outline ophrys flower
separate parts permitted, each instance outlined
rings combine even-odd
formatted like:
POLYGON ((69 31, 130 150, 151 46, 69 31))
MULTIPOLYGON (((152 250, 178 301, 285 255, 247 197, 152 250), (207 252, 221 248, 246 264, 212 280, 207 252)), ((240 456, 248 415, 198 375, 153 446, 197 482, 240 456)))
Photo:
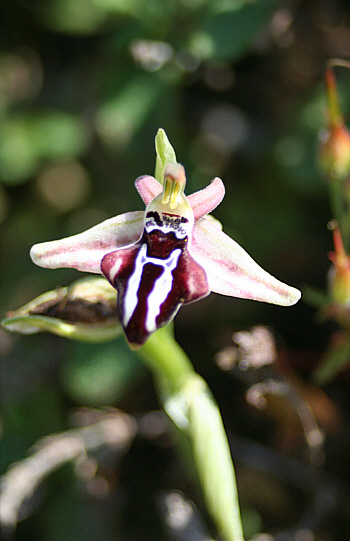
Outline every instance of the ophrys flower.
POLYGON ((265 271, 233 240, 222 231, 219 223, 207 215, 219 204, 225 193, 224 184, 216 177, 207 188, 188 197, 184 195, 186 180, 184 168, 178 162, 166 166, 163 186, 152 176, 139 177, 135 184, 146 206, 146 211, 129 212, 108 220, 80 234, 60 240, 35 245, 31 250, 31 257, 36 264, 48 268, 71 267, 85 272, 102 273, 118 291, 117 310, 129 343, 136 347, 142 345, 152 333, 172 320, 180 307, 208 295, 211 291, 225 295, 268 302, 287 306, 296 303, 300 297, 299 291, 279 281, 265 271))

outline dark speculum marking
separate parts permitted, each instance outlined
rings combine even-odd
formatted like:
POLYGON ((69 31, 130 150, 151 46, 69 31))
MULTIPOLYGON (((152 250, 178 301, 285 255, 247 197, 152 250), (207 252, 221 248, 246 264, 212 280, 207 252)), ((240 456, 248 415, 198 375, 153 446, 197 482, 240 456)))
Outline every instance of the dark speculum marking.
POLYGON ((162 219, 159 213, 155 211, 149 211, 146 215, 146 219, 150 219, 146 221, 146 225, 152 224, 152 217, 155 223, 155 224, 161 227, 165 225, 166 227, 170 227, 176 230, 179 229, 181 224, 188 223, 188 219, 184 217, 175 214, 167 213, 162 213, 162 219))
POLYGON ((146 213, 146 218, 153 218, 156 224, 160 226, 163 224, 163 223, 158 212, 154 211, 150 211, 146 213))

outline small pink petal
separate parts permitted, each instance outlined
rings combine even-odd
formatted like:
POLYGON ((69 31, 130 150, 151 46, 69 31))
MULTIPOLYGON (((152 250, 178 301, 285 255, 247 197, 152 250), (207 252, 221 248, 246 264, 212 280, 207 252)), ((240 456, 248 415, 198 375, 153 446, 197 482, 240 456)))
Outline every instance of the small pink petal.
POLYGON ((188 200, 191 206, 194 213, 195 222, 196 221, 212 211, 219 205, 223 198, 225 194, 225 186, 220 178, 216 177, 207 187, 203 189, 188 196, 188 200))
POLYGON ((124 246, 131 244, 137 241, 142 236, 144 211, 136 211, 123 214, 105 221, 79 234, 59 240, 39 244, 35 245, 31 248, 30 255, 34 263, 40 266, 53 269, 65 267, 70 268, 74 268, 80 271, 95 273, 101 273, 101 261, 105 254, 124 246))
POLYGON ((138 191, 146 206, 157 196, 162 192, 163 188, 162 186, 154 177, 145 175, 137 178, 135 182, 135 186, 138 191))
MULTIPOLYGON (((225 194, 225 188, 221 178, 216 177, 207 187, 188 196, 188 200, 193 210, 195 221, 214 210, 221 202, 225 194)), ((135 181, 135 185, 146 206, 158 195, 162 192, 162 187, 156 179, 150 176, 142 176, 135 181)))
POLYGON ((262 269, 248 254, 243 248, 207 219, 203 218, 196 223, 194 227, 192 241, 192 254, 198 262, 205 269, 211 291, 224 295, 255 300, 286 306, 293 305, 300 299, 301 293, 296 289, 281 282, 262 269))

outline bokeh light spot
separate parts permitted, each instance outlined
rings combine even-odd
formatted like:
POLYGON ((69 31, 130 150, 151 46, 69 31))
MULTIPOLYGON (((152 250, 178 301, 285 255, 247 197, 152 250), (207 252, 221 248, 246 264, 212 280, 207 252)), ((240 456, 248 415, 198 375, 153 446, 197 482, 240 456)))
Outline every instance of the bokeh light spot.
POLYGON ((235 77, 234 72, 231 66, 226 63, 216 62, 208 66, 205 72, 205 81, 208 86, 214 90, 222 92, 227 90, 232 87, 235 77))
POLYGON ((304 159, 306 150, 305 145, 301 139, 293 136, 280 139, 277 143, 275 149, 275 155, 279 163, 285 167, 289 168, 298 166, 304 159))
POLYGON ((151 72, 156 72, 173 57, 174 51, 172 46, 165 42, 157 41, 153 41, 137 39, 132 42, 130 50, 135 62, 139 64, 144 70, 151 72))
POLYGON ((200 63, 200 58, 187 49, 181 49, 176 56, 176 63, 179 68, 183 71, 188 72, 193 72, 199 67, 200 63))
POLYGON ((240 110, 228 103, 226 104, 221 104, 213 107, 204 115, 202 123, 202 129, 203 133, 210 137, 218 148, 225 152, 231 152, 242 146, 244 143, 248 134, 248 122, 244 115, 240 110))
POLYGON ((80 205, 85 199, 89 191, 90 186, 90 182, 88 174, 84 167, 78 162, 73 161, 60 164, 54 164, 48 167, 40 173, 37 179, 37 185, 39 192, 46 202, 58 212, 65 212, 73 209, 80 205))

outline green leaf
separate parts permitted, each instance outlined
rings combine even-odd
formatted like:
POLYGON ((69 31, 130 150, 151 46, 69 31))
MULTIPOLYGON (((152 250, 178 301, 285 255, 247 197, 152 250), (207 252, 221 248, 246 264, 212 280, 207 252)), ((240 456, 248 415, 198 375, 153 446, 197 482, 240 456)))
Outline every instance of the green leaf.
POLYGON ((31 140, 27 127, 23 121, 11 119, 1 121, 0 132, 0 177, 2 181, 11 184, 19 184, 26 181, 37 168, 39 159, 36 148, 31 140))
POLYGON ((89 140, 86 124, 76 115, 69 114, 65 112, 56 110, 40 111, 38 115, 29 121, 29 128, 33 142, 36 146, 38 154, 41 158, 57 159, 73 157, 82 153, 87 147, 89 140))
POLYGON ((70 158, 78 155, 84 151, 87 147, 89 139, 85 125, 78 116, 55 110, 46 110, 42 109, 35 114, 19 114, 11 116, 2 122, 0 126, 0 179, 4 182, 12 184, 25 182, 29 177, 35 173, 43 159, 53 160, 70 158))
POLYGON ((164 88, 164 83, 157 77, 153 74, 143 74, 137 76, 130 80, 128 84, 111 98, 101 105, 96 115, 95 122, 96 128, 100 136, 105 143, 112 146, 116 146, 120 148, 125 148, 143 125, 151 111, 156 105, 164 88))
POLYGON ((48 27, 53 30, 69 34, 87 35, 97 30, 103 23, 107 15, 106 11, 98 3, 91 0, 53 0, 46 4, 41 11, 41 18, 48 27))
POLYGON ((74 400, 81 404, 99 407, 111 405, 118 403, 122 397, 130 388, 145 372, 144 367, 123 341, 106 346, 86 344, 72 344, 72 353, 69 360, 64 366, 62 372, 62 379, 66 389, 74 400))
POLYGON ((324 291, 308 286, 304 286, 303 291, 303 300, 307 303, 316 308, 322 308, 328 305, 332 301, 329 297, 324 291))
POLYGON ((315 382, 319 385, 326 385, 336 377, 341 371, 349 366, 350 362, 350 332, 344 334, 343 339, 338 343, 332 345, 319 366, 318 366, 313 375, 315 382))
POLYGON ((268 21, 276 5, 276 0, 257 0, 254 2, 250 2, 243 5, 235 4, 233 9, 220 12, 211 17, 203 27, 203 31, 211 42, 213 48, 212 57, 218 59, 223 59, 235 61, 250 49, 259 32, 268 21))

